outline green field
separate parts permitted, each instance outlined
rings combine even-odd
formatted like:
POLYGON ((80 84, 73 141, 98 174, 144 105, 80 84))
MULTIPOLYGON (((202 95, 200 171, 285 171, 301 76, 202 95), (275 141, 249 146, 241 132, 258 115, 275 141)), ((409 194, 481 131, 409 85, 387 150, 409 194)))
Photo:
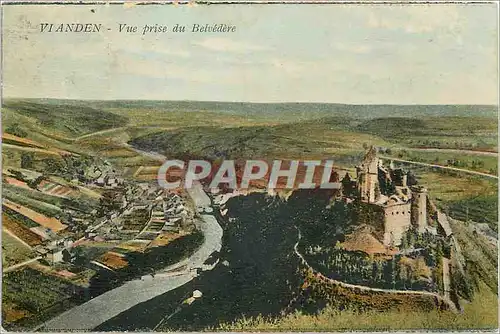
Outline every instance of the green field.
MULTIPOLYGON (((353 134, 342 132, 334 131, 324 127, 305 130, 311 134, 305 138, 303 129, 294 128, 292 132, 288 126, 264 127, 253 127, 222 128, 216 127, 199 127, 159 133, 146 136, 131 141, 131 144, 143 149, 160 152, 170 156, 180 156, 184 154, 213 159, 223 157, 228 159, 269 158, 300 158, 326 156, 331 155, 333 147, 343 151, 347 151, 352 149, 350 138, 353 134)), ((366 141, 381 141, 369 136, 364 136, 366 141)))
POLYGON ((307 331, 366 330, 370 331, 395 330, 414 330, 418 329, 443 330, 492 329, 498 328, 498 307, 497 256, 497 248, 489 243, 480 235, 476 235, 461 222, 453 221, 452 226, 467 264, 465 269, 467 281, 471 284, 474 291, 474 297, 472 301, 460 300, 464 312, 455 313, 448 311, 412 312, 407 310, 371 311, 359 312, 352 310, 340 311, 328 305, 316 314, 308 314, 298 311, 294 313, 271 318, 260 317, 248 318, 242 318, 232 323, 226 323, 215 329, 226 331, 307 331))
POLYGON ((6 232, 2 230, 2 266, 5 268, 22 262, 34 257, 34 252, 26 246, 6 232))
MULTIPOLYGON (((85 101, 38 99, 4 100, 2 114, 2 128, 4 132, 30 139, 49 150, 62 149, 76 154, 75 160, 96 157, 107 160, 130 178, 139 167, 160 165, 159 160, 139 154, 129 146, 164 154, 172 158, 243 159, 333 159, 337 166, 351 169, 360 162, 367 147, 373 145, 380 148, 384 155, 410 160, 494 174, 498 171, 498 157, 472 152, 477 151, 497 152, 498 129, 497 110, 495 106, 428 106, 354 105, 307 103, 234 103, 179 101, 85 101), (418 148, 450 149, 464 151, 423 151, 418 148)), ((316 314, 295 313, 273 318, 238 319, 214 329, 255 331, 296 330, 310 331, 355 330, 497 328, 497 264, 492 250, 484 247, 484 241, 462 226, 453 226, 468 263, 467 279, 476 287, 475 297, 470 303, 463 301, 464 313, 395 311, 358 313, 352 310, 339 311, 328 305, 316 314)), ((411 166, 420 184, 426 186, 433 201, 456 219, 487 224, 494 231, 498 231, 498 181, 468 174, 411 166)), ((68 297, 70 287, 66 282, 26 269, 4 276, 4 300, 34 314, 68 297)), ((31 190, 3 184, 4 197, 51 216, 58 215, 62 206, 88 212, 97 206, 97 197, 80 194, 73 198, 66 199, 31 190)), ((24 147, 2 147, 3 168, 25 168, 49 175, 47 160, 52 156, 54 165, 64 161, 59 155, 24 147)), ((27 258, 32 253, 16 240, 3 233, 4 266, 27 258)))
POLYGON ((270 331, 300 331, 304 332, 315 331, 371 331, 408 330, 455 330, 488 329, 492 330, 498 328, 498 302, 497 295, 486 286, 482 284, 473 302, 464 305, 464 312, 456 314, 451 312, 438 311, 424 312, 395 311, 383 312, 370 311, 366 312, 341 311, 328 307, 316 314, 311 315, 299 312, 276 318, 268 318, 260 317, 239 319, 233 323, 223 324, 214 330, 231 331, 247 331, 251 332, 270 331))
POLYGON ((4 184, 3 187, 4 196, 13 201, 28 207, 34 210, 50 216, 55 216, 60 213, 62 207, 70 208, 78 211, 91 212, 98 204, 96 200, 80 193, 77 198, 64 198, 40 192, 33 189, 29 189, 19 188, 8 184, 4 184))
POLYGON ((79 135, 125 125, 128 122, 126 118, 115 114, 92 108, 87 106, 77 105, 70 107, 55 103, 50 103, 50 100, 44 100, 49 103, 41 103, 29 100, 7 100, 3 102, 3 111, 7 110, 18 115, 33 118, 37 120, 37 125, 46 130, 50 130, 60 134, 69 135, 79 135))
POLYGON ((476 176, 464 175, 451 175, 445 172, 434 172, 421 169, 416 172, 419 183, 426 186, 429 192, 429 195, 437 205, 446 211, 453 217, 457 219, 464 220, 468 217, 470 220, 482 223, 486 223, 495 231, 497 231, 498 225, 498 182, 493 180, 476 176))
MULTIPOLYGON (((184 101, 89 101, 34 99, 20 100, 5 100, 2 114, 3 130, 14 132, 45 145, 83 154, 100 154, 123 166, 135 166, 152 163, 134 153, 123 149, 123 144, 129 142, 177 154, 188 153, 205 156, 224 155, 244 157, 315 158, 338 157, 340 164, 351 161, 343 158, 362 153, 365 145, 375 145, 398 150, 407 147, 428 147, 497 150, 497 133, 496 110, 495 106, 429 106, 353 105, 306 103, 231 103, 184 101)), ((466 158, 467 167, 476 170, 495 170, 496 165, 493 157, 470 156, 466 158)), ((418 159, 431 162, 435 160, 437 154, 418 151, 418 159)), ((8 163, 19 164, 20 158, 18 151, 5 157, 8 163)), ((462 155, 450 152, 445 158, 459 160, 462 155)), ((442 161, 445 157, 439 154, 442 161)))
POLYGON ((379 118, 363 122, 357 126, 357 131, 369 133, 380 136, 390 141, 395 141, 410 147, 427 147, 461 149, 496 149, 497 145, 497 135, 498 129, 497 122, 491 120, 494 118, 477 116, 473 118, 463 117, 452 117, 447 115, 440 117, 420 117, 416 118, 406 117, 379 118))

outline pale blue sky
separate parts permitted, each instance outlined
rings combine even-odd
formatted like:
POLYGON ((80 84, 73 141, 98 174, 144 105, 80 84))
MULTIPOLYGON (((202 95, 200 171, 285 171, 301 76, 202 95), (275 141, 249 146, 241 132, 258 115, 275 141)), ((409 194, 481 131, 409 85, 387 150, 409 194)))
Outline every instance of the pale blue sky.
POLYGON ((4 6, 4 36, 4 97, 39 97, 85 99, 141 99, 279 102, 283 101, 396 104, 498 104, 497 5, 391 5, 249 5, 175 6, 169 5, 124 7, 120 5, 72 6, 4 6), (197 33, 146 35, 117 33, 119 22, 133 25, 156 24, 171 26, 176 23, 188 26, 194 23, 225 23, 237 26, 236 33, 197 33), (40 22, 59 23, 102 23, 107 29, 98 34, 41 34, 40 22))

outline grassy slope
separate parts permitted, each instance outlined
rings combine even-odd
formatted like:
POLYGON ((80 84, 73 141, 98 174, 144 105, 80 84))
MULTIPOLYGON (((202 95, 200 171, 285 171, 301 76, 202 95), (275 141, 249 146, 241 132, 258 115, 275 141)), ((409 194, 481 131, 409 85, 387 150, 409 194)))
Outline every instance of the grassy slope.
POLYGON ((368 331, 397 330, 432 329, 462 330, 467 329, 494 329, 498 327, 498 320, 497 295, 493 293, 483 283, 477 295, 472 303, 464 305, 464 311, 461 315, 448 312, 435 311, 429 312, 404 312, 394 311, 381 313, 375 311, 359 313, 348 311, 338 311, 328 307, 323 310, 317 315, 309 315, 298 313, 287 315, 277 319, 265 319, 261 317, 241 319, 231 324, 223 324, 217 329, 225 331, 324 331, 355 330, 368 331))
POLYGON ((300 120, 333 116, 345 116, 357 118, 391 117, 438 116, 497 117, 497 107, 492 105, 356 105, 321 103, 252 103, 230 102, 190 101, 129 100, 106 101, 39 99, 29 99, 33 102, 38 103, 72 106, 86 106, 103 110, 113 109, 118 110, 131 110, 144 108, 152 110, 173 112, 180 111, 211 112, 217 111, 221 113, 254 118, 255 117, 262 118, 288 120, 300 120))
POLYGON ((34 252, 4 231, 2 231, 2 266, 5 268, 9 266, 17 264, 27 260, 35 256, 34 252))
MULTIPOLYGON (((334 158, 338 166, 351 167, 357 163, 362 154, 364 144, 391 147, 394 154, 404 145, 416 146, 434 137, 439 144, 453 145, 457 142, 477 147, 490 142, 489 149, 496 148, 497 122, 488 117, 475 117, 472 123, 470 117, 435 117, 435 115, 495 115, 494 108, 482 106, 441 107, 431 106, 358 106, 318 104, 263 104, 161 101, 109 101, 7 100, 4 104, 2 118, 4 130, 16 124, 26 131, 28 137, 48 146, 106 157, 118 166, 136 168, 143 165, 155 165, 159 163, 122 147, 129 140, 142 147, 165 152, 171 155, 189 152, 201 156, 223 156, 235 158, 334 158), (122 125, 124 120, 130 120, 128 127, 74 141, 75 136, 107 127, 122 125), (408 118, 394 117, 403 113, 410 116, 418 112, 433 117, 408 118), (333 114, 339 116, 297 121, 297 119, 311 118, 333 114), (365 117, 386 116, 368 121, 365 117), (73 123, 71 128, 64 127, 67 122, 73 123), (90 116, 96 117, 88 122, 90 116)), ((496 204, 496 184, 475 179, 461 178, 419 170, 423 183, 429 185, 432 196, 449 203, 484 195, 488 198, 483 202, 496 204)), ((493 157, 455 153, 410 152, 411 158, 431 162, 435 160, 460 159, 469 165, 468 169, 485 170, 497 170, 497 160, 493 157), (484 166, 472 168, 472 160, 481 161, 484 166)), ((19 167, 22 151, 3 148, 4 166, 19 167)), ((44 153, 35 153, 35 160, 45 159, 44 153)), ((489 210, 492 206, 487 204, 480 210, 489 210)))
POLYGON ((209 127, 197 127, 152 134, 132 140, 131 144, 147 150, 162 152, 173 155, 189 152, 198 156, 211 157, 222 156, 230 158, 324 158, 342 153, 362 152, 363 143, 371 143, 381 145, 388 143, 374 136, 347 131, 327 123, 311 122, 271 126, 236 127, 229 128, 209 127))
POLYGON ((467 198, 463 200, 452 202, 448 204, 450 214, 453 218, 466 221, 465 220, 469 219, 475 222, 487 223, 493 231, 498 231, 498 198, 496 193, 491 195, 481 195, 474 197, 467 198))
POLYGON ((470 117, 447 117, 427 117, 411 118, 405 117, 379 118, 363 122, 356 127, 358 131, 374 134, 391 141, 396 141, 411 147, 465 148, 466 149, 497 149, 497 135, 498 129, 497 122, 490 117, 474 117, 472 121, 470 117))
POLYGON ((469 176, 463 175, 459 177, 442 173, 421 170, 416 172, 418 177, 419 183, 426 186, 429 191, 429 195, 435 202, 439 206, 445 209, 447 208, 452 217, 465 221, 467 213, 465 208, 469 207, 469 219, 477 222, 488 223, 493 230, 497 231, 498 221, 498 182, 496 181, 473 176, 469 176))
MULTIPOLYGON (((472 116, 471 110, 475 110, 474 115, 496 116, 496 111, 490 107, 454 107, 434 108, 419 106, 396 108, 392 106, 361 106, 286 104, 278 105, 264 104, 231 104, 179 102, 175 103, 155 102, 93 102, 43 101, 47 106, 37 107, 31 104, 38 101, 25 101, 21 105, 3 104, 2 119, 4 129, 11 124, 19 124, 28 132, 28 137, 56 147, 78 151, 94 153, 105 146, 107 155, 113 156, 113 161, 121 165, 142 165, 143 157, 131 156, 125 151, 122 156, 113 150, 123 150, 119 143, 139 137, 134 141, 148 144, 147 148, 180 153, 187 151, 203 155, 222 153, 235 157, 310 158, 337 156, 346 167, 352 167, 362 152, 364 143, 390 147, 421 146, 425 140, 436 141, 435 146, 452 147, 455 142, 464 143, 466 148, 490 147, 496 148, 496 120, 489 119, 452 117, 442 118, 398 119, 384 118, 367 123, 363 119, 370 117, 405 116, 416 114, 434 116, 438 114, 472 116), (133 127, 75 142, 70 139, 80 135, 126 124, 127 118, 133 127), (105 114, 103 124, 99 124, 101 112, 105 114), (73 117, 80 111, 83 117, 73 117)), ((403 316, 399 313, 374 313, 356 314, 326 310, 316 318, 304 315, 288 316, 276 322, 263 321, 236 323, 228 328, 237 329, 243 325, 246 330, 301 329, 307 330, 415 328, 451 328, 492 327, 496 322, 496 296, 483 286, 473 303, 465 305, 467 311, 463 316, 437 312, 408 314, 403 316)), ((465 178, 421 171, 421 183, 429 186, 431 195, 438 198, 444 203, 452 203, 482 194, 494 198, 497 193, 496 184, 475 178, 465 178)), ((491 207, 480 209, 490 212, 491 207)))
POLYGON ((54 131, 54 132, 70 136, 80 135, 91 132, 99 131, 115 127, 123 126, 128 122, 127 118, 108 112, 96 109, 86 106, 71 106, 52 103, 50 104, 38 103, 28 100, 7 100, 3 102, 3 107, 15 112, 16 114, 36 119, 39 125, 45 129, 54 131))
MULTIPOLYGON (((131 143, 146 150, 154 150, 172 155, 189 152, 199 156, 213 157, 219 155, 235 158, 261 158, 265 157, 280 158, 326 158, 331 156, 358 155, 363 151, 363 145, 373 145, 393 148, 402 148, 405 143, 410 144, 431 135, 437 138, 439 142, 445 143, 453 136, 453 143, 471 143, 477 148, 484 142, 496 143, 496 123, 480 118, 470 131, 463 131, 471 123, 470 119, 446 117, 440 120, 432 119, 419 120, 406 118, 382 119, 373 120, 377 126, 375 128, 367 127, 369 123, 343 117, 337 118, 327 118, 269 126, 221 127, 204 126, 162 131, 143 135, 139 133, 131 143), (414 129, 415 123, 423 123, 422 128, 414 129)), ((495 157, 472 155, 465 156, 459 153, 412 152, 411 155, 422 161, 434 162, 438 155, 444 164, 446 159, 460 159, 472 169, 485 171, 496 170, 497 164, 495 157), (472 160, 483 165, 472 168, 472 160)), ((495 149, 497 145, 490 144, 487 149, 495 149)))
POLYGON ((478 286, 482 280, 492 291, 497 292, 498 290, 497 266, 498 256, 498 248, 492 244, 481 234, 473 232, 473 226, 460 221, 452 220, 451 224, 454 234, 461 249, 461 253, 465 261, 465 271, 468 282, 473 286, 478 286))
POLYGON ((4 197, 9 199, 15 202, 52 217, 60 213, 62 207, 89 212, 97 205, 97 200, 86 194, 80 193, 69 198, 65 198, 45 193, 32 189, 25 189, 6 184, 3 185, 4 197))

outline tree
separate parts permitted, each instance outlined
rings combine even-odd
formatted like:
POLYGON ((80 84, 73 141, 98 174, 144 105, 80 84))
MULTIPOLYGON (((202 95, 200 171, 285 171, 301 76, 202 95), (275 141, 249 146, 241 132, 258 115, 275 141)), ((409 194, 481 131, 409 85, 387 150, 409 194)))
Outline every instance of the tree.
POLYGON ((403 284, 403 288, 406 289, 407 287, 407 281, 410 279, 411 282, 411 277, 409 277, 408 268, 407 268, 406 264, 400 263, 399 264, 399 277, 403 284))
POLYGON ((29 169, 33 168, 34 154, 33 152, 23 152, 21 156, 21 168, 25 169, 29 169))
POLYGON ((40 176, 29 182, 28 181, 28 185, 30 188, 37 189, 38 185, 44 180, 44 176, 40 176))
POLYGON ((63 171, 65 167, 65 164, 60 160, 53 158, 50 157, 43 160, 44 167, 44 171, 50 174, 57 173, 59 173, 63 171))
POLYGON ((98 211, 100 216, 104 216, 107 213, 118 210, 120 208, 121 202, 120 194, 118 192, 112 191, 105 191, 99 201, 99 207, 98 211))
POLYGON ((25 137, 29 134, 16 123, 14 123, 6 128, 5 131, 6 132, 16 136, 24 138, 25 137))
POLYGON ((407 184, 408 186, 417 185, 418 183, 418 182, 414 173, 410 171, 409 171, 407 175, 407 184))
POLYGON ((401 240, 401 249, 403 249, 404 250, 409 248, 408 241, 406 235, 404 235, 401 240))

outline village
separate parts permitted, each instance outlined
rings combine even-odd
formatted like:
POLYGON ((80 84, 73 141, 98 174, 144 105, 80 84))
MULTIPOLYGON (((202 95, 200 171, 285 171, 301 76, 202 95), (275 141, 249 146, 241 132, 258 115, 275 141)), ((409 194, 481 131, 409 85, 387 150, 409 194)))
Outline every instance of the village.
POLYGON ((3 245, 5 306, 4 313, 10 322, 22 319, 29 319, 29 314, 41 314, 55 307, 64 309, 66 304, 79 295, 78 291, 87 291, 97 273, 108 272, 114 275, 119 272, 129 271, 130 255, 135 259, 158 247, 167 247, 170 243, 195 233, 195 220, 196 212, 188 196, 180 191, 161 189, 156 182, 127 179, 105 159, 88 159, 73 155, 65 155, 62 162, 53 163, 31 164, 26 157, 22 166, 3 169, 4 194, 3 199, 3 245), (10 252, 10 240, 16 244, 16 253, 10 252), (27 299, 18 291, 22 287, 31 297, 27 299), (59 290, 53 290, 53 286, 60 286, 59 290))
MULTIPOLYGON (((19 168, 11 166, 3 171, 4 196, 3 201, 4 235, 24 245, 23 260, 9 264, 9 254, 4 254, 4 267, 6 314, 11 323, 23 324, 31 319, 48 316, 55 310, 59 313, 81 303, 90 301, 130 279, 149 280, 167 279, 171 273, 159 270, 192 254, 199 244, 197 239, 185 239, 187 252, 170 255, 168 245, 186 237, 199 235, 199 218, 209 217, 216 222, 207 225, 202 238, 213 235, 217 224, 212 213, 237 226, 237 220, 229 211, 228 201, 232 198, 263 192, 263 196, 283 199, 283 206, 290 198, 258 187, 248 189, 216 189, 200 184, 190 189, 164 189, 154 180, 136 180, 105 159, 58 152, 62 159, 32 160, 29 154, 21 155, 19 168), (155 254, 146 259, 147 252, 155 254), (158 261, 160 253, 165 255, 158 261)), ((446 216, 434 205, 425 186, 416 183, 413 175, 392 163, 386 164, 377 154, 377 148, 371 147, 355 170, 356 179, 344 170, 342 179, 333 171, 330 181, 340 181, 341 189, 325 190, 334 202, 350 205, 357 210, 358 221, 353 222, 354 230, 339 241, 330 237, 325 240, 329 247, 319 247, 309 232, 303 227, 301 243, 296 250, 315 268, 331 279, 369 289, 381 289, 436 294, 448 301, 457 299, 450 280, 453 272, 462 271, 460 254, 446 216)), ((181 260, 176 275, 198 275, 200 271, 213 269, 219 263, 220 245, 217 252, 200 248, 210 259, 209 263, 197 264, 192 272, 181 260)), ((340 219, 335 210, 327 208, 332 216, 329 227, 337 229, 340 219)), ((293 223, 300 224, 300 219, 309 220, 300 209, 293 223)), ((220 263, 231 270, 231 261, 223 259, 220 263)), ((308 207, 313 205, 313 198, 306 197, 308 207)), ((325 228, 320 237, 330 235, 325 228)), ((319 217, 314 225, 321 226, 319 217)), ((10 135, 10 140, 21 140, 10 135)))
MULTIPOLYGON (((71 249, 80 244, 91 241, 98 242, 126 242, 130 244, 143 244, 145 248, 157 238, 166 233, 181 233, 182 229, 188 229, 193 219, 180 196, 174 193, 167 193, 151 184, 141 183, 124 187, 122 183, 110 183, 106 180, 115 180, 110 177, 106 177, 104 187, 122 187, 123 193, 119 191, 113 192, 118 196, 112 200, 120 202, 119 207, 107 213, 104 217, 94 218, 96 216, 82 217, 72 210, 65 210, 68 217, 66 221, 67 229, 73 233, 54 234, 50 229, 45 229, 43 237, 46 241, 41 245, 34 248, 37 253, 52 264, 74 259, 71 249), (76 240, 74 239, 83 232, 85 235, 76 240)), ((90 262, 102 267, 108 268, 105 261, 94 260, 90 262)), ((101 184, 98 179, 95 185, 101 184)), ((97 214, 97 210, 93 210, 93 214, 97 214)))

